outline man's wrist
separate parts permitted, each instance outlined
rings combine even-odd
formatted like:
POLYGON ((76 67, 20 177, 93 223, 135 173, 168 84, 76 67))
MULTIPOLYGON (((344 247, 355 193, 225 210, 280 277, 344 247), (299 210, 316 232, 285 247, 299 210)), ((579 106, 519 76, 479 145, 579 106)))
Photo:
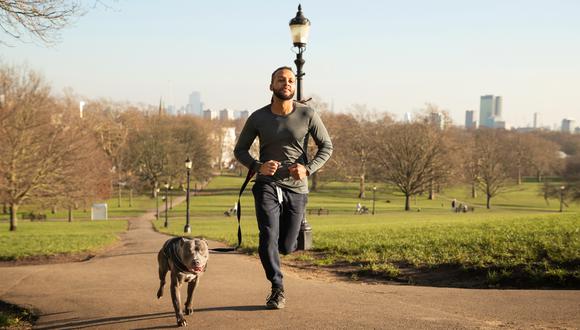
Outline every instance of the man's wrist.
POLYGON ((262 162, 258 161, 254 161, 251 168, 257 173, 261 172, 260 171, 260 169, 263 164, 262 162))

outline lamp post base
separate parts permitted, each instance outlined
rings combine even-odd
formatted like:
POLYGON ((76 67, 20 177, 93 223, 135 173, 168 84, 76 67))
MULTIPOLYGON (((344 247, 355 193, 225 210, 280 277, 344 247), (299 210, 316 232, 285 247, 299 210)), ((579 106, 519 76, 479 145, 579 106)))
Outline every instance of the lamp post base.
POLYGON ((191 233, 191 228, 189 224, 188 224, 186 225, 185 225, 184 229, 184 233, 189 233, 187 234, 191 233))
POLYGON ((305 217, 302 222, 298 238, 298 243, 297 250, 308 250, 312 249, 313 244, 312 243, 312 228, 307 221, 305 217))

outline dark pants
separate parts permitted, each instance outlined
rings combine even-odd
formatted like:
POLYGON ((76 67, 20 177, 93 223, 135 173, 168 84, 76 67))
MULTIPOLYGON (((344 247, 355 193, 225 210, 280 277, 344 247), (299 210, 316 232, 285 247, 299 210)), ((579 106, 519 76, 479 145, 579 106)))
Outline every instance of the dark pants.
POLYGON ((304 216, 304 212, 307 201, 307 195, 292 192, 286 189, 282 189, 278 192, 274 183, 256 182, 252 189, 254 196, 257 220, 259 229, 259 256, 268 280, 272 283, 273 288, 283 288, 283 276, 280 267, 280 253, 286 255, 296 250, 297 246, 297 240, 301 223, 304 216), (282 204, 279 201, 279 192, 281 193, 282 204))

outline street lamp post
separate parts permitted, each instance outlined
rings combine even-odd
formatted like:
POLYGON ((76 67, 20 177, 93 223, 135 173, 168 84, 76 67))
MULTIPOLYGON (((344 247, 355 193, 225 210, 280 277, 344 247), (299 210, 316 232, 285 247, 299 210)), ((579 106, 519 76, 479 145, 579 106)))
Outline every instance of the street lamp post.
POLYGON ((563 204, 564 204, 563 200, 563 196, 565 188, 565 186, 561 186, 560 189, 560 212, 563 212, 563 204))
POLYGON ((290 24, 289 22, 293 44, 297 49, 295 62, 297 69, 296 77, 297 79, 297 101, 302 101, 302 78, 305 74, 301 71, 305 61, 302 56, 306 48, 307 41, 309 36, 310 22, 302 13, 301 5, 298 6, 298 11, 295 17, 291 19, 290 24))
POLYGON ((372 215, 375 215, 375 196, 377 188, 376 186, 373 186, 373 202, 372 211, 372 215))
POLYGON ((192 166, 192 162, 189 157, 188 157, 186 161, 185 160, 185 165, 187 173, 187 178, 186 199, 186 224, 184 228, 184 233, 191 233, 190 220, 190 173, 192 166))
MULTIPOLYGON (((297 81, 296 100, 300 102, 303 101, 302 96, 302 78, 304 75, 302 68, 305 62, 302 56, 305 50, 309 34, 310 22, 302 13, 301 5, 298 5, 298 11, 295 17, 291 19, 289 25, 293 44, 297 49, 295 62, 297 69, 296 75, 297 81)), ((312 248, 312 229, 307 221, 304 213, 298 239, 298 250, 308 250, 312 248)))
POLYGON ((164 227, 167 228, 168 226, 168 199, 169 183, 165 182, 164 184, 165 192, 165 218, 164 227))
POLYGON ((156 220, 160 219, 159 218, 159 195, 160 189, 158 188, 155 189, 156 201, 156 220))

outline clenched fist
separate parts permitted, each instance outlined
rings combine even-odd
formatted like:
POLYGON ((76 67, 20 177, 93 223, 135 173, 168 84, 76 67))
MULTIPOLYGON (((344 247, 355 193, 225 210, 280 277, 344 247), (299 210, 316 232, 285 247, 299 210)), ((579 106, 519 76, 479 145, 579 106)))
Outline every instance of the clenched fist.
POLYGON ((269 160, 261 165, 259 169, 259 173, 263 175, 272 176, 277 170, 280 167, 281 163, 277 161, 273 160, 269 160))

